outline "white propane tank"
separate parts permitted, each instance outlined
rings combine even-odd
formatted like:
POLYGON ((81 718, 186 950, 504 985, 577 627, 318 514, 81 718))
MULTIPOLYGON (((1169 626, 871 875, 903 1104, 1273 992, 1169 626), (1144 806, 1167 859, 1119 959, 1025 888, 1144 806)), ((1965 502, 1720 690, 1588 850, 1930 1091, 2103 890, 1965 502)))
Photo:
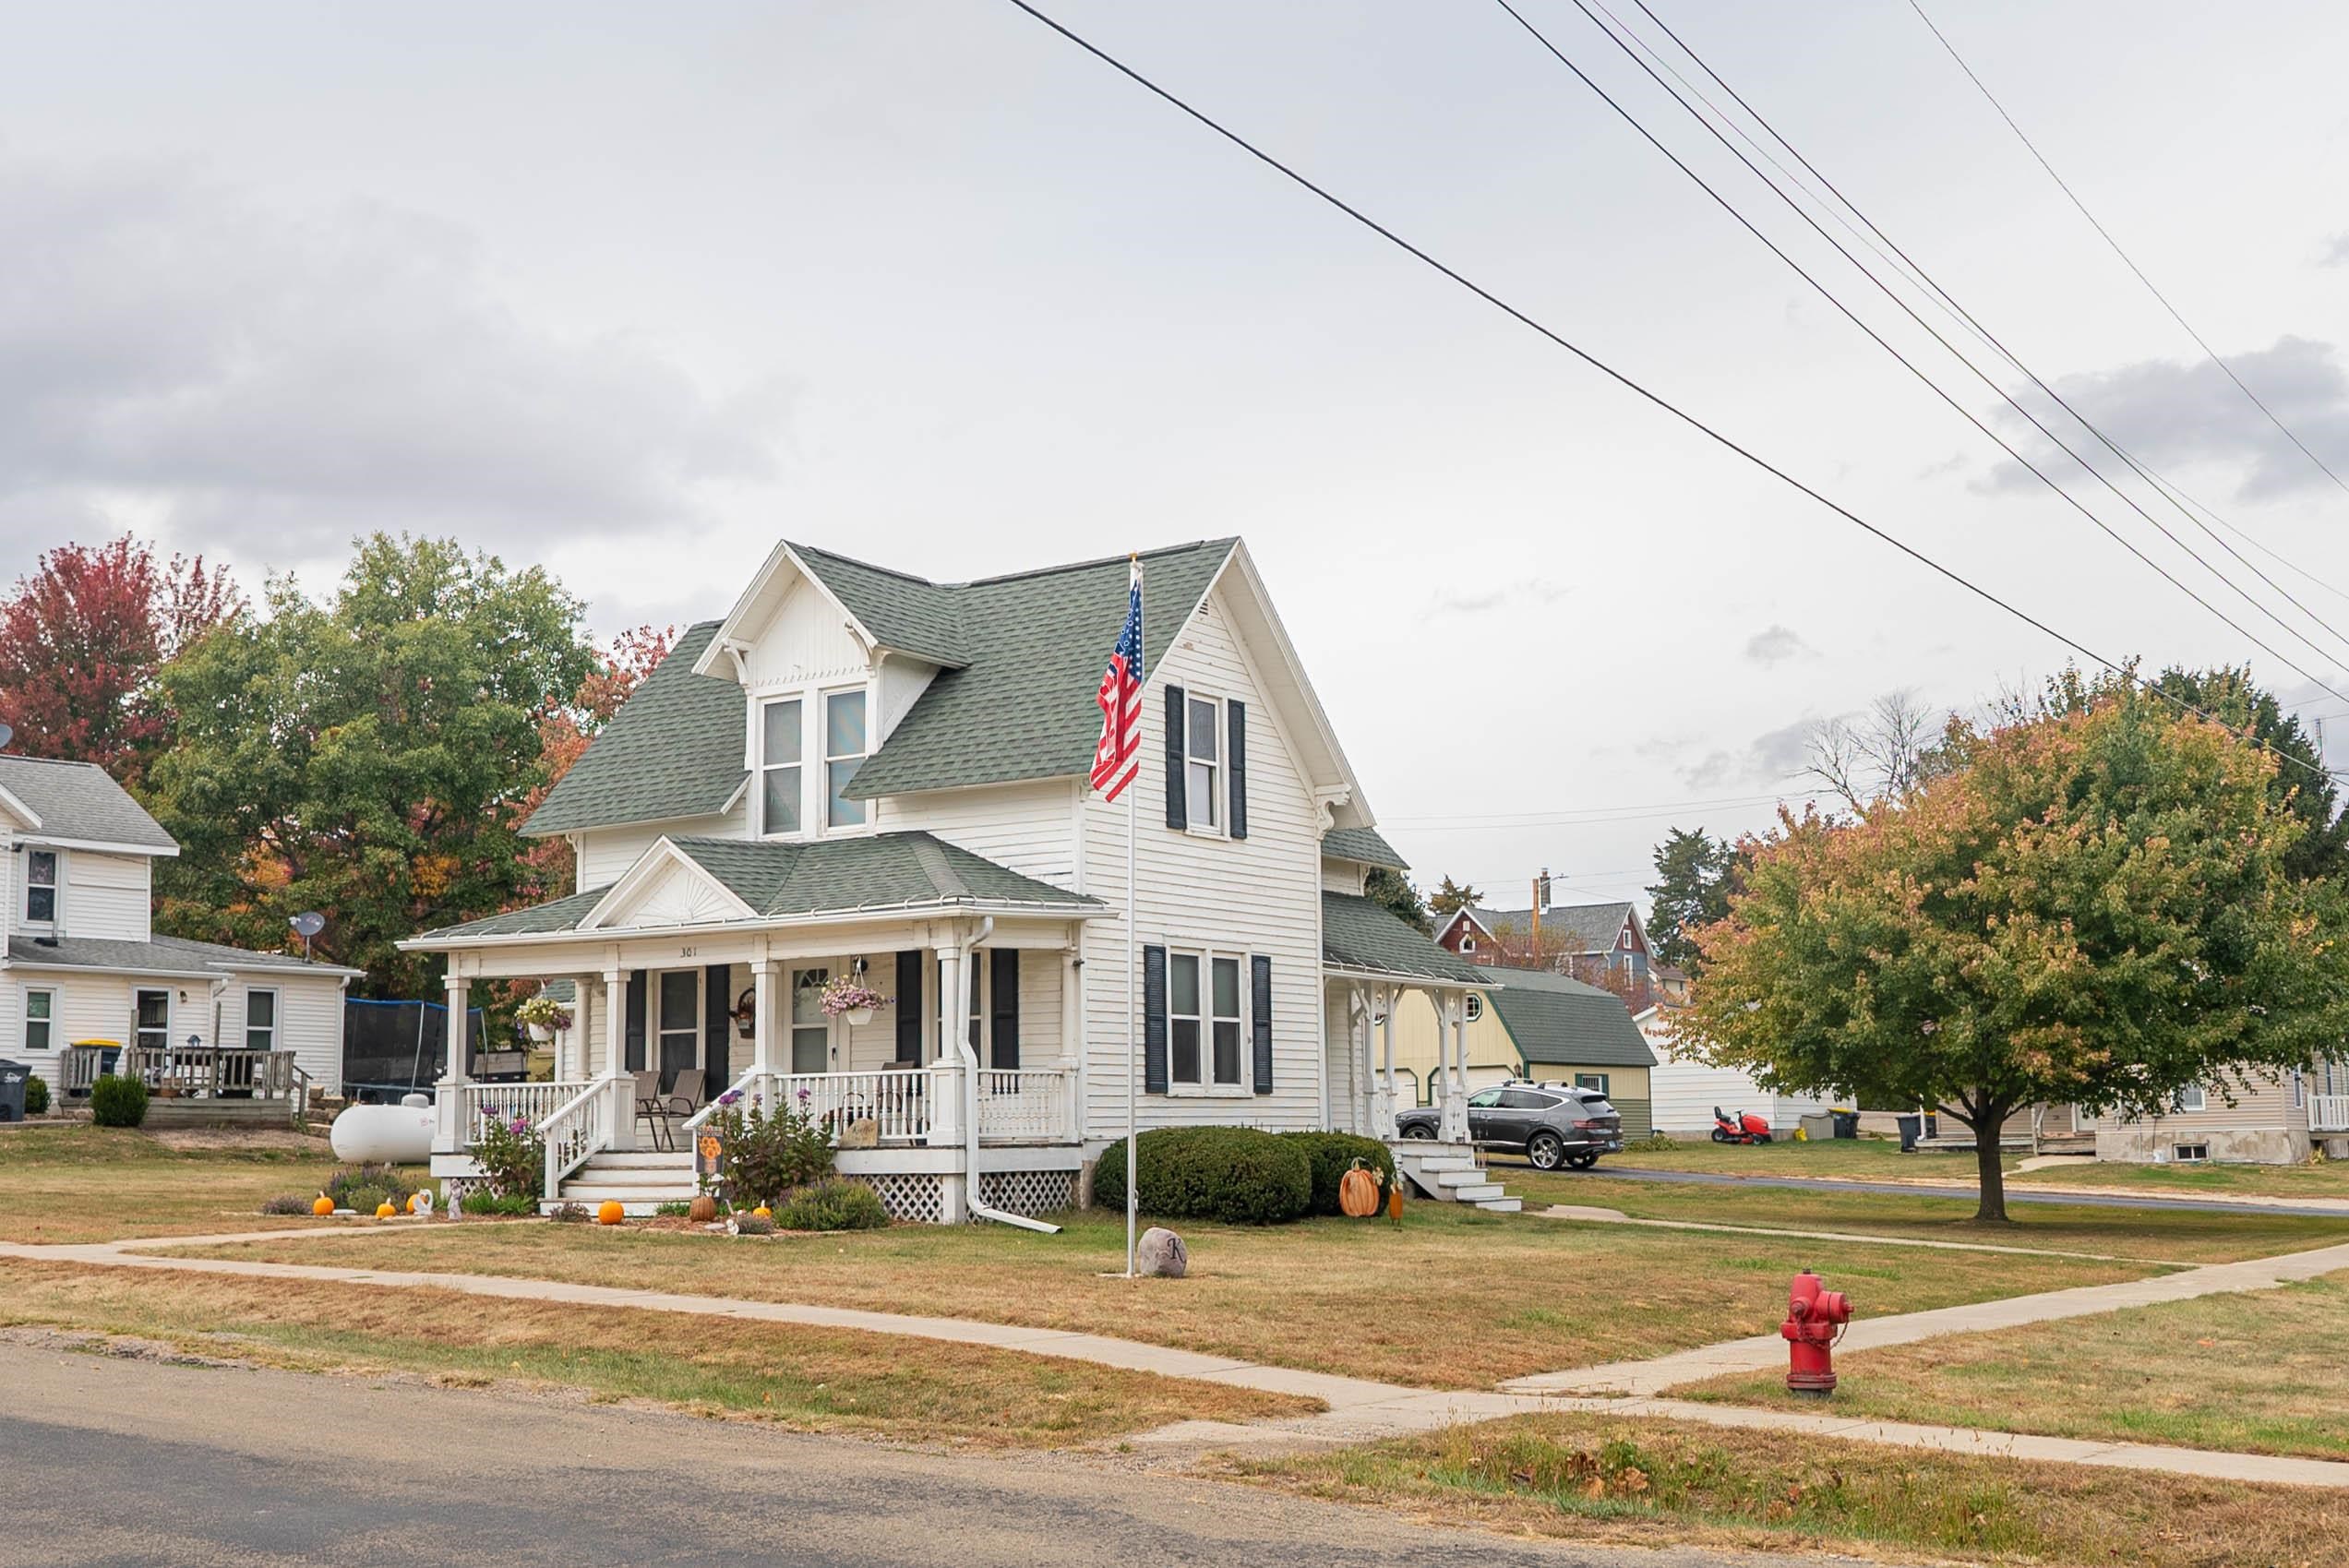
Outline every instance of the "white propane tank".
POLYGON ((330 1144, 337 1160, 353 1163, 424 1164, 430 1158, 436 1115, 430 1097, 420 1094, 409 1094, 399 1106, 354 1104, 338 1115, 330 1129, 330 1144))

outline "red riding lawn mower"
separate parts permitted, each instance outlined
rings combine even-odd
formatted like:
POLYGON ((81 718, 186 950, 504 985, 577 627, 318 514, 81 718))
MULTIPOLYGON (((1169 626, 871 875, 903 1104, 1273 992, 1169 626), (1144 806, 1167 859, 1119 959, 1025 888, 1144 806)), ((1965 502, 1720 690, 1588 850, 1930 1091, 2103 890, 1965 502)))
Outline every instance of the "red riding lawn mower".
POLYGON ((1766 1144, 1773 1142, 1771 1130, 1767 1118, 1743 1112, 1732 1114, 1715 1107, 1714 1113, 1716 1124, 1710 1135, 1716 1143, 1766 1144))

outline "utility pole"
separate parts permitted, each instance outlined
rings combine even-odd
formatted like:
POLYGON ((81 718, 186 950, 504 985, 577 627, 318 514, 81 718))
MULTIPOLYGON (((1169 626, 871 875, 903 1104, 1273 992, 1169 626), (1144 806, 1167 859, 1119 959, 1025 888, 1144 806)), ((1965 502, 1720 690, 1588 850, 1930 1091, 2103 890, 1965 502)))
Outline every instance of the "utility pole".
POLYGON ((1531 968, 1542 968, 1541 952, 1541 915, 1550 896, 1552 875, 1546 866, 1532 880, 1531 940, 1531 968))

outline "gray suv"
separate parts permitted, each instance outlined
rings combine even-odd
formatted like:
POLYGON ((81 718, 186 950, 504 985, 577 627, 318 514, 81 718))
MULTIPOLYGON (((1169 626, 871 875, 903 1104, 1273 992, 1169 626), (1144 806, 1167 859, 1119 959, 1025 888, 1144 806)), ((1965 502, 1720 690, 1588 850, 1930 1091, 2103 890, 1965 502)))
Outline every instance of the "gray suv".
MULTIPOLYGON (((1471 1141, 1482 1146, 1520 1153, 1538 1169, 1590 1169, 1601 1155, 1622 1152, 1621 1118, 1600 1092, 1559 1083, 1539 1084, 1521 1081, 1473 1094, 1467 1102, 1471 1141)), ((1440 1135, 1441 1113, 1437 1107, 1403 1111, 1397 1118, 1400 1137, 1432 1140, 1440 1135)))

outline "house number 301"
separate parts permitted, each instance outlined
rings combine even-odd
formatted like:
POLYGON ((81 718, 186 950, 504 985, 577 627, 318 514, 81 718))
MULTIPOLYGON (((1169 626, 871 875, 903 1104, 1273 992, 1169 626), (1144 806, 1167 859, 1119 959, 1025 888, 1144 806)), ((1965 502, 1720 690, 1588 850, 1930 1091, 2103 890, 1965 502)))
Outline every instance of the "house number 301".
POLYGON ((689 945, 680 946, 679 952, 679 957, 689 959, 697 956, 698 949, 693 945, 689 945))

